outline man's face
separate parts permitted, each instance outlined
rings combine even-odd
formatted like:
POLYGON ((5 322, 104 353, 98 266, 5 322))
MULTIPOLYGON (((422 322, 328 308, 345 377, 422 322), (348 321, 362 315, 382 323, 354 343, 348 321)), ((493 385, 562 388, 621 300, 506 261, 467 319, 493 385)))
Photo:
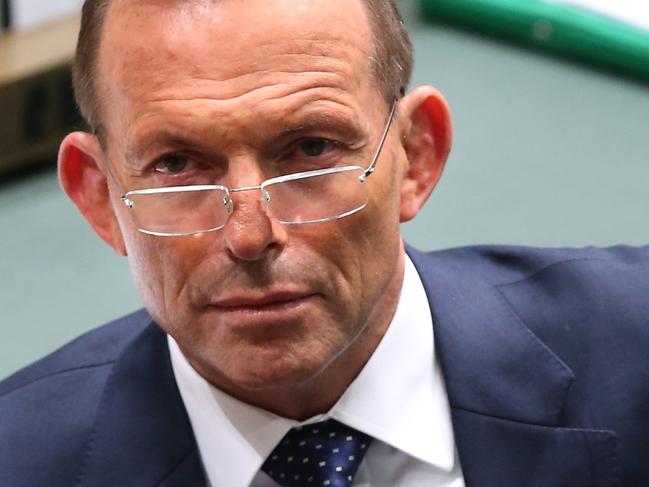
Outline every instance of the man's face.
MULTIPOLYGON (((380 138, 388 113, 384 97, 370 71, 372 35, 362 2, 347 0, 274 0, 165 2, 116 0, 109 12, 102 41, 98 87, 102 100, 102 117, 107 143, 106 157, 125 191, 150 187, 183 185, 209 170, 215 181, 232 187, 257 186, 265 179, 319 165, 368 165, 380 138)), ((234 211, 224 229, 194 237, 155 237, 139 233, 126 208, 114 197, 116 210, 137 286, 153 318, 175 338, 196 369, 219 386, 252 390, 291 386, 310 380, 347 354, 370 353, 389 322, 400 290, 403 251, 399 234, 399 183, 403 174, 397 137, 393 129, 374 173, 367 181, 370 202, 362 212, 333 222, 287 227, 268 217, 257 191, 234 194, 234 211)))

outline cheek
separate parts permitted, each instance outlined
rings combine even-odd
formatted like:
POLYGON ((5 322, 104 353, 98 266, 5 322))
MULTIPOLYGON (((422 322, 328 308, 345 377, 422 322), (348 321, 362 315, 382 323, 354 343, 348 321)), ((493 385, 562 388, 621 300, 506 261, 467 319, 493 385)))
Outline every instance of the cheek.
MULTIPOLYGON (((164 272, 161 266, 164 260, 160 258, 159 253, 153 250, 151 245, 146 245, 146 242, 129 242, 127 239, 127 247, 129 254, 129 261, 134 281, 136 286, 145 306, 150 310, 158 310, 157 304, 161 301, 163 276, 164 272)), ((156 321, 159 321, 159 317, 155 315, 156 321)))
MULTIPOLYGON (((399 195, 395 184, 388 180, 379 180, 373 189, 376 189, 370 196, 368 205, 361 213, 363 220, 357 225, 352 230, 359 260, 359 265, 362 272, 363 288, 370 287, 377 293, 389 282, 397 265, 401 244, 401 238, 399 222, 399 195)), ((377 298, 376 293, 370 298, 377 298)))
POLYGON ((186 314, 187 305, 184 290, 192 268, 196 265, 194 261, 197 252, 192 252, 186 243, 179 239, 154 237, 139 233, 129 236, 126 241, 131 269, 136 286, 145 306, 150 312, 158 324, 168 331, 178 319, 178 315, 186 314))
POLYGON ((369 187, 368 206, 363 210, 364 224, 359 237, 369 249, 372 254, 386 255, 390 248, 399 246, 400 236, 399 216, 400 212, 400 189, 397 182, 396 165, 385 165, 381 174, 378 169, 374 176, 381 176, 372 181, 367 181, 373 185, 369 187))
POLYGON ((351 327, 358 331, 365 323, 393 275, 397 266, 401 242, 398 223, 398 206, 391 202, 385 209, 386 199, 381 197, 381 208, 374 201, 359 213, 350 217, 322 226, 322 230, 327 229, 326 234, 304 243, 319 254, 319 260, 326 263, 333 270, 330 274, 335 285, 335 297, 331 305, 332 312, 337 314, 337 319, 345 323, 343 327, 351 327))

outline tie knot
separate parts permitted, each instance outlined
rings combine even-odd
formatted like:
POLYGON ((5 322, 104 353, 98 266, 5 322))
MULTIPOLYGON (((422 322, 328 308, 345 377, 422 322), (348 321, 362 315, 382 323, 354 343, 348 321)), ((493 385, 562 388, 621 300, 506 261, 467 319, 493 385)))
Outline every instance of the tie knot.
POLYGON ((334 420, 325 421, 291 429, 280 442, 263 465, 261 469, 283 487, 321 486, 336 487, 348 487, 352 485, 354 476, 371 442, 371 437, 334 420))

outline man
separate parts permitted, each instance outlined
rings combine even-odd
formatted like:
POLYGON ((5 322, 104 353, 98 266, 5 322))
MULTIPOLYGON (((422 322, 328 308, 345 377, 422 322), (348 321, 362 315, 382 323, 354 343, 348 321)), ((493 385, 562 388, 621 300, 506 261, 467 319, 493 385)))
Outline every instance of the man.
POLYGON ((71 133, 62 143, 59 161, 61 184, 100 237, 128 259, 146 310, 98 329, 0 384, 0 484, 10 486, 271 486, 282 485, 463 486, 640 486, 649 476, 646 457, 648 386, 647 253, 635 249, 549 251, 509 248, 461 249, 427 255, 403 247, 398 223, 414 218, 439 180, 451 143, 450 115, 442 95, 430 86, 404 93, 411 71, 410 46, 393 3, 388 0, 174 0, 87 0, 75 69, 76 96, 93 133, 71 133))

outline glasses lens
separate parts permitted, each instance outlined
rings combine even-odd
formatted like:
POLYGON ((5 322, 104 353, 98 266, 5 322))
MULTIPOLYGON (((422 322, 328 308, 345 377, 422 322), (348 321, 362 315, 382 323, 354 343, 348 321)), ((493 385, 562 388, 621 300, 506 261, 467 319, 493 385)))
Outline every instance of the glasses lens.
POLYGON ((366 186, 361 180, 364 170, 355 166, 333 168, 331 172, 321 171, 316 171, 312 174, 306 173, 298 177, 282 180, 265 185, 263 189, 267 198, 270 211, 281 223, 290 224, 313 223, 329 221, 353 214, 366 206, 367 202, 366 186))
POLYGON ((127 198, 133 203, 132 211, 140 230, 146 233, 165 236, 176 235, 190 235, 219 229, 226 223, 228 216, 228 201, 226 191, 221 189, 199 189, 195 187, 190 190, 179 188, 168 188, 161 191, 135 191, 127 194, 127 198))

